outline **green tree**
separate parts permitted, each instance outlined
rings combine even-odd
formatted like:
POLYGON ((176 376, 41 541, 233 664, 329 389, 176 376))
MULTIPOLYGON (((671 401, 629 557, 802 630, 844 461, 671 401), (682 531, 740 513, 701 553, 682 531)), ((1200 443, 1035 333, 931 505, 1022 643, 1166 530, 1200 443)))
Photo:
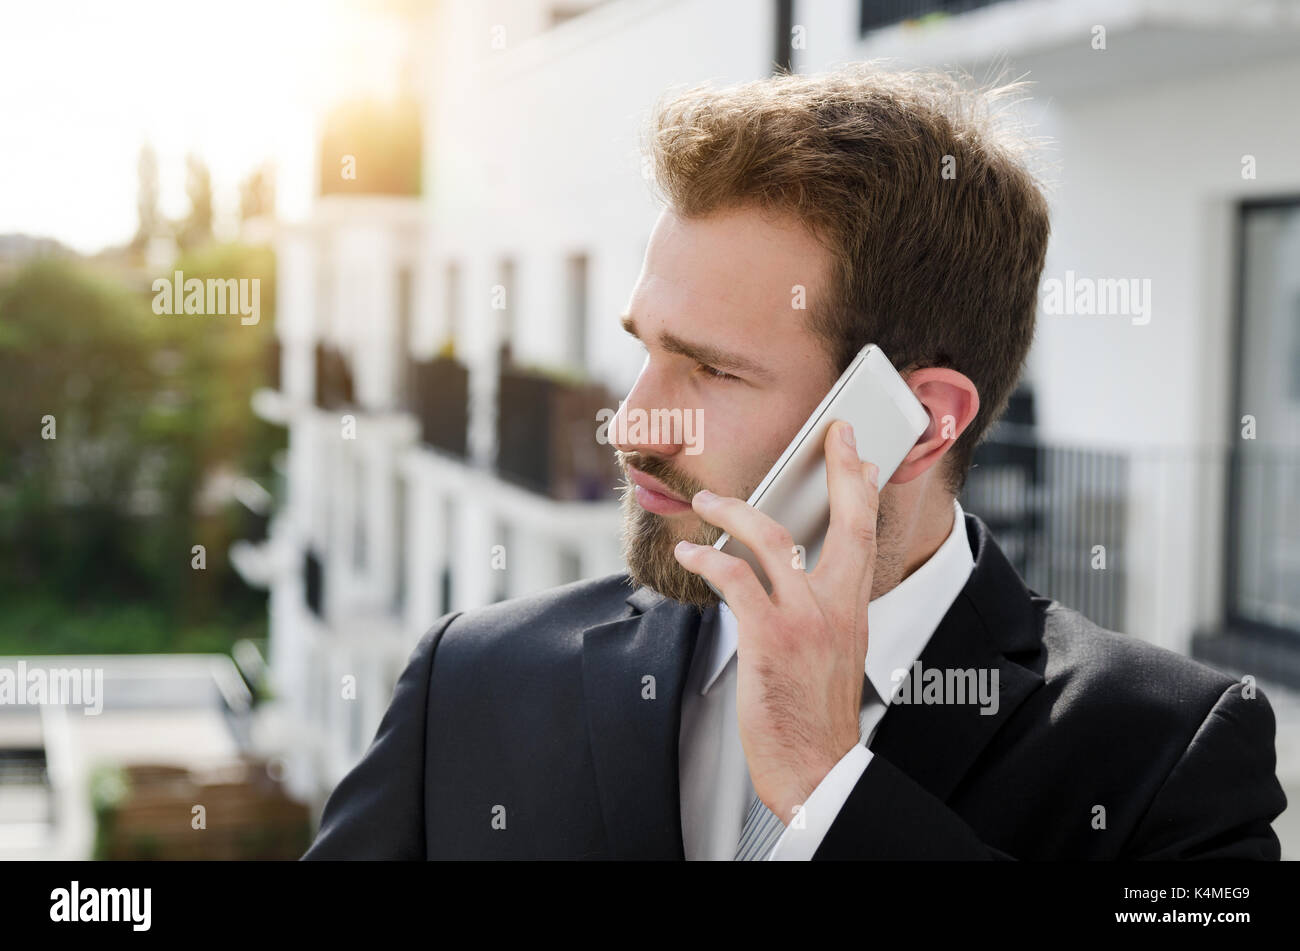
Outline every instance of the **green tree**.
POLYGON ((248 473, 266 481, 273 454, 284 445, 284 432, 255 419, 250 410, 251 393, 266 381, 267 348, 274 338, 274 260, 270 249, 210 245, 175 262, 187 277, 259 280, 261 321, 245 326, 237 316, 154 315, 151 293, 105 279, 78 261, 50 259, 30 264, 0 289, 0 516, 0 652, 223 649, 241 637, 258 636, 265 623, 265 598, 238 580, 225 557, 231 540, 250 535, 246 512, 227 499, 203 506, 204 491, 218 472, 248 473), (208 567, 200 572, 191 567, 191 548, 205 545, 208 567))
POLYGON ((213 198, 211 175, 206 163, 196 155, 192 154, 187 157, 187 182, 186 189, 190 204, 189 214, 178 224, 176 235, 177 244, 184 250, 191 250, 212 240, 213 198))
POLYGON ((148 505, 146 470, 154 461, 153 449, 141 435, 140 421, 149 417, 156 385, 148 337, 139 331, 146 308, 137 297, 92 275, 74 263, 49 258, 28 266, 0 291, 0 443, 0 579, 12 586, 46 584, 60 591, 88 595, 109 590, 141 593, 145 580, 137 563, 122 559, 120 539, 127 533, 131 513, 148 505))
POLYGON ((137 251, 143 251, 151 239, 161 233, 164 223, 159 203, 159 172, 156 152, 148 142, 141 147, 137 167, 138 182, 137 187, 137 202, 138 224, 136 233, 131 243, 132 248, 137 251))
POLYGON ((245 222, 256 217, 273 215, 275 203, 274 172, 272 165, 267 163, 254 170, 240 185, 240 221, 245 222))

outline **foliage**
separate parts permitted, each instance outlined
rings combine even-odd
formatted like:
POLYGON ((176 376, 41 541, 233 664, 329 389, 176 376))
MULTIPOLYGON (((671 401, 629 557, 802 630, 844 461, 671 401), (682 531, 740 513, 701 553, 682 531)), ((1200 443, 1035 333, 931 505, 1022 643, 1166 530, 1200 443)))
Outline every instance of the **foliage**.
POLYGON ((268 163, 254 170, 240 183, 240 197, 239 216, 241 221, 246 222, 252 219, 273 214, 275 206, 275 180, 273 167, 268 163))
POLYGON ((194 154, 187 157, 187 182, 186 189, 191 209, 187 217, 175 225, 175 239, 182 248, 189 249, 201 246, 211 240, 213 217, 213 192, 210 172, 203 160, 194 154))
POLYGON ((140 150, 137 166, 138 183, 137 190, 137 203, 138 225, 137 231, 132 241, 132 247, 137 250, 143 250, 150 240, 161 233, 164 220, 160 207, 159 191, 160 192, 158 160, 156 150, 147 143, 140 150))
POLYGON ((46 260, 30 264, 0 288, 0 473, 0 596, 7 609, 0 617, 0 652, 102 651, 224 649, 239 636, 250 636, 264 615, 265 598, 243 585, 225 560, 229 544, 249 529, 249 518, 237 505, 204 492, 214 474, 244 472, 265 480, 284 433, 252 417, 250 394, 265 381, 267 347, 273 339, 274 263, 270 250, 228 245, 197 250, 175 263, 185 277, 260 278, 261 322, 243 326, 237 316, 155 316, 147 279, 127 274, 109 280, 76 261, 46 260), (206 547, 206 569, 191 567, 192 546, 206 547))
POLYGON ((129 794, 129 781, 123 768, 115 764, 100 764, 92 769, 88 782, 90 790, 90 801, 95 820, 95 838, 92 850, 92 860, 104 860, 114 831, 114 821, 117 809, 129 794))

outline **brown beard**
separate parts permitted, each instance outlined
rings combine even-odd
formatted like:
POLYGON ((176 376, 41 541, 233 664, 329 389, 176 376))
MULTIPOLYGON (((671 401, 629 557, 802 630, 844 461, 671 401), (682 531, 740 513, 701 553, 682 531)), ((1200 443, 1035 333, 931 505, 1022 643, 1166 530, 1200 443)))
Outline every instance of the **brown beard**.
MULTIPOLYGON (((723 530, 696 517, 698 529, 692 536, 678 532, 666 517, 647 511, 636 501, 632 483, 625 477, 621 497, 624 519, 622 550, 630 578, 638 585, 644 585, 672 600, 704 609, 717 605, 720 599, 701 577, 685 569, 672 554, 676 544, 684 538, 696 544, 711 546, 722 536, 723 530)), ((877 549, 871 598, 877 597, 898 583, 902 565, 901 554, 892 546, 892 524, 896 517, 890 493, 882 491, 877 520, 877 549)), ((629 462, 637 469, 663 482, 669 489, 687 499, 706 487, 678 473, 659 457, 616 452, 617 461, 625 473, 629 462)), ((749 499, 758 482, 735 497, 749 499)))
POLYGON ((876 553, 872 573, 872 590, 868 599, 873 600, 897 585, 901 579, 904 562, 903 555, 894 536, 894 526, 898 513, 894 504, 894 498, 887 485, 880 491, 876 525, 876 553))
MULTIPOLYGON (((636 584, 646 586, 673 600, 703 609, 719 604, 719 598, 701 577, 687 570, 678 562, 673 553, 676 544, 684 538, 696 544, 711 546, 723 535, 723 530, 696 517, 697 529, 693 534, 683 534, 674 527, 668 518, 646 510, 636 501, 633 484, 625 477, 621 497, 624 519, 622 550, 629 575, 636 584)), ((664 483, 670 490, 688 500, 707 487, 684 476, 658 457, 616 451, 617 460, 625 473, 629 464, 664 483)), ((737 496, 748 500, 756 484, 737 496)))

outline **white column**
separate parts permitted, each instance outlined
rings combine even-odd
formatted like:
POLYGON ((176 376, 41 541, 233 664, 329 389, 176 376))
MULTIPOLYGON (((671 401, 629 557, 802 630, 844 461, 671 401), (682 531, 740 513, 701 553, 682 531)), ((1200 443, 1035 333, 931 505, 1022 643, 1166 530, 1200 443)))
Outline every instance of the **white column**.
POLYGON ((295 232, 277 243, 277 305, 276 332, 282 346, 281 391, 294 403, 308 404, 314 399, 314 352, 318 277, 317 270, 321 266, 313 239, 305 234, 295 232))
POLYGON ((456 499, 453 515, 455 521, 454 550, 448 554, 452 569, 453 585, 452 609, 467 610, 491 603, 495 581, 490 563, 492 540, 492 509, 479 497, 463 495, 456 499))
POLYGON ((365 517, 367 532, 367 601, 377 609, 388 611, 395 594, 398 565, 396 558, 396 476, 393 466, 393 448, 385 437, 382 444, 375 445, 363 455, 365 517))
POLYGON ((417 637, 430 627, 441 614, 441 573, 447 554, 442 543, 446 535, 441 494, 431 471, 416 461, 408 470, 408 516, 405 563, 407 596, 405 621, 408 631, 417 637))
POLYGON ((622 555, 620 539, 616 529, 605 533, 594 535, 585 541, 578 549, 581 577, 585 579, 597 578, 611 573, 624 571, 627 567, 622 555))
POLYGON ((560 549, 555 537, 521 525, 514 525, 512 529, 512 543, 507 554, 510 585, 509 592, 511 597, 535 593, 561 584, 563 580, 561 572, 560 549))

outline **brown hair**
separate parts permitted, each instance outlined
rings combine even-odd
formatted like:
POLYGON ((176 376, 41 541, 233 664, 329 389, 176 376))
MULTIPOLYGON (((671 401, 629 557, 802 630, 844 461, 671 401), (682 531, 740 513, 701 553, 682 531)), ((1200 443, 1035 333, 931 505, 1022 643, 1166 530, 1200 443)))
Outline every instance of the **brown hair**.
POLYGON ((676 213, 693 218, 744 205, 796 216, 833 255, 833 270, 825 299, 810 302, 810 327, 823 338, 838 375, 867 341, 877 343, 901 373, 930 365, 955 369, 971 379, 980 394, 980 412, 949 451, 945 485, 955 494, 963 487, 975 445, 1003 409, 1018 379, 1033 336, 1037 293, 1049 233, 1048 206, 1034 176, 1021 159, 1030 141, 1011 129, 994 106, 1024 84, 969 89, 956 77, 932 71, 891 72, 873 63, 858 63, 816 76, 782 74, 718 90, 705 84, 667 95, 655 106, 646 143, 654 162, 656 184, 676 213))

